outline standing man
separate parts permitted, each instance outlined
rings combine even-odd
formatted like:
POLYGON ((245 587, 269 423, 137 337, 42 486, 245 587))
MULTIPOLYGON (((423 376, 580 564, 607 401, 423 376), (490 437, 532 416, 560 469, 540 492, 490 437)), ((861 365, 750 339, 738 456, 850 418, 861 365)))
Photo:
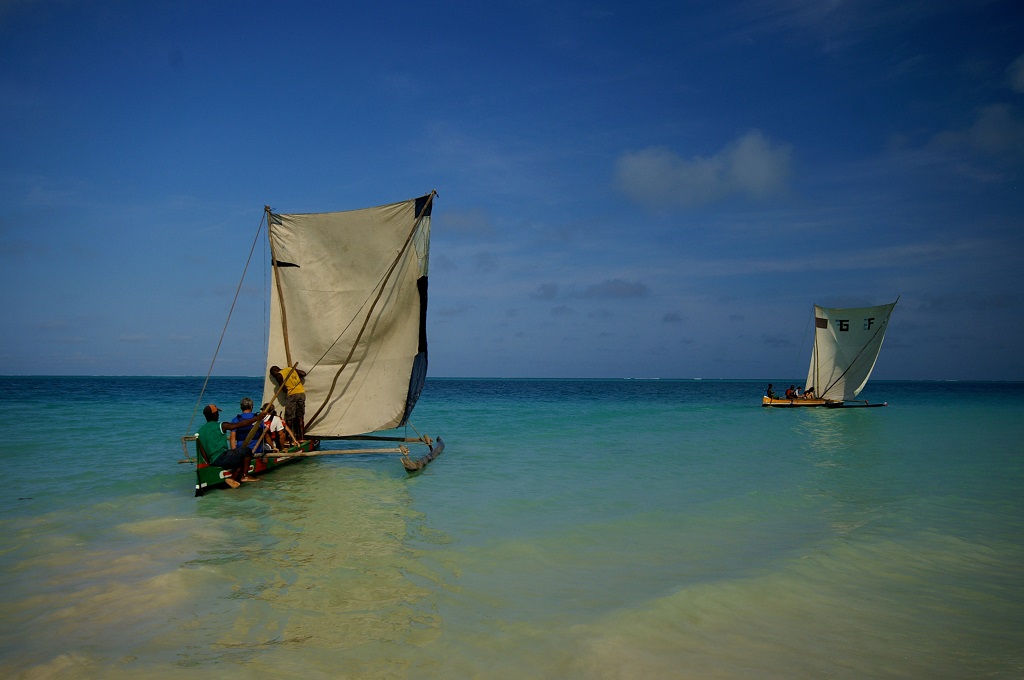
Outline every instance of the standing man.
POLYGON ((282 369, 275 365, 270 368, 269 373, 279 385, 283 385, 286 393, 286 405, 284 419, 297 443, 302 441, 305 437, 304 432, 305 393, 302 381, 306 375, 306 372, 296 368, 286 367, 282 369))
POLYGON ((231 474, 224 480, 231 488, 238 488, 241 482, 257 482, 258 478, 250 477, 248 473, 253 453, 248 447, 229 448, 225 433, 232 430, 248 428, 257 422, 257 416, 235 423, 219 423, 219 410, 215 404, 209 404, 202 410, 207 422, 199 429, 196 444, 198 457, 214 466, 229 470, 231 474))

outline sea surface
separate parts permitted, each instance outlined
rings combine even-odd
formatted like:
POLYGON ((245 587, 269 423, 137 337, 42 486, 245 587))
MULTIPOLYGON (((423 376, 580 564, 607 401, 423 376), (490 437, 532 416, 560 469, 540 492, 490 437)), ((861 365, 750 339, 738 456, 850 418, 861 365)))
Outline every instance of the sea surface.
POLYGON ((429 380, 413 419, 418 432, 443 437, 448 447, 421 475, 409 477, 394 456, 324 456, 269 472, 259 483, 194 496, 194 467, 183 460, 180 436, 196 431, 195 408, 214 401, 232 416, 241 396, 259 397, 257 378, 213 378, 199 403, 202 378, 0 377, 7 424, 0 442, 5 481, 0 510, 0 678, 553 678, 584 679, 721 678, 1023 678, 1024 667, 1024 383, 872 382, 861 397, 889 407, 845 410, 761 408, 764 381, 660 380, 429 380))

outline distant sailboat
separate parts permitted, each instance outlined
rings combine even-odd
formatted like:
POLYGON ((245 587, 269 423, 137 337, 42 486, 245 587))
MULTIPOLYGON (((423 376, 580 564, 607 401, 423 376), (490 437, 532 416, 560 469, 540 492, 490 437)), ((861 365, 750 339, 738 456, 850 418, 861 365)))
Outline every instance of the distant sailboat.
POLYGON ((814 398, 771 398, 766 394, 762 399, 762 406, 795 407, 823 406, 827 407, 882 406, 886 403, 854 402, 866 385, 877 360, 892 311, 899 299, 890 304, 859 308, 827 308, 814 305, 815 335, 810 364, 804 388, 805 393, 813 393, 814 398))
MULTIPOLYGON (((435 192, 418 198, 367 209, 330 213, 278 214, 265 207, 272 266, 268 351, 264 371, 263 404, 282 400, 282 387, 267 374, 272 365, 303 370, 306 415, 300 445, 279 455, 269 454, 253 458, 252 475, 287 462, 314 455, 400 453, 404 467, 411 473, 419 471, 444 450, 442 438, 390 436, 370 434, 406 426, 424 386, 427 369, 426 307, 431 213, 435 192), (395 448, 320 449, 320 441, 341 439, 399 443, 395 448), (424 444, 427 453, 417 459, 410 458, 407 444, 424 444)), ((224 480, 224 471, 197 459, 197 493, 224 480)))

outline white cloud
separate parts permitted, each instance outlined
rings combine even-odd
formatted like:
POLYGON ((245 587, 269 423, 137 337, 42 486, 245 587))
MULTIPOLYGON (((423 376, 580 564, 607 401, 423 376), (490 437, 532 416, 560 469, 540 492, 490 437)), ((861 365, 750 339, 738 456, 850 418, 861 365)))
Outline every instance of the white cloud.
POLYGON ((1011 107, 1001 104, 995 104, 982 109, 973 125, 965 130, 945 132, 938 135, 932 140, 932 147, 941 151, 967 150, 993 156, 1006 156, 1017 158, 1024 152, 1024 123, 1011 107))
POLYGON ((480 209, 472 209, 462 210, 455 208, 446 213, 443 213, 438 222, 444 229, 458 233, 473 235, 491 235, 495 230, 492 220, 486 212, 480 209))
POLYGON ((687 161, 664 147, 654 147, 622 155, 617 164, 617 176, 620 189, 630 198, 651 207, 692 206, 720 200, 736 194, 762 198, 780 193, 785 190, 791 162, 791 146, 784 144, 774 144, 759 131, 754 130, 728 145, 710 158, 696 157, 687 161))
POLYGON ((1017 251, 999 242, 985 239, 973 239, 951 242, 937 242, 930 240, 898 245, 875 247, 847 251, 839 260, 832 253, 824 252, 816 254, 784 257, 756 256, 715 259, 698 257, 684 258, 674 256, 662 267, 666 270, 683 271, 694 277, 723 277, 744 275, 783 274, 802 272, 876 271, 887 268, 900 269, 921 268, 929 264, 954 262, 963 263, 980 259, 990 261, 993 267, 1006 266, 1001 262, 992 261, 992 253, 1002 248, 1006 259, 1012 259, 1017 251))
POLYGON ((885 0, 739 0, 732 3, 720 3, 722 10, 735 18, 736 38, 761 42, 766 37, 815 36, 824 52, 842 51, 870 41, 897 36, 931 17, 941 17, 970 11, 983 4, 973 0, 945 0, 941 2, 893 2, 885 0))
POLYGON ((621 299, 647 297, 649 290, 646 285, 640 282, 627 281, 622 279, 612 279, 588 286, 578 297, 596 299, 621 299))
POLYGON ((530 294, 531 297, 543 300, 552 300, 557 296, 558 290, 558 284, 548 282, 540 284, 535 292, 530 294))
POLYGON ((1010 88, 1015 92, 1024 93, 1024 53, 1013 61, 1007 70, 1010 88))

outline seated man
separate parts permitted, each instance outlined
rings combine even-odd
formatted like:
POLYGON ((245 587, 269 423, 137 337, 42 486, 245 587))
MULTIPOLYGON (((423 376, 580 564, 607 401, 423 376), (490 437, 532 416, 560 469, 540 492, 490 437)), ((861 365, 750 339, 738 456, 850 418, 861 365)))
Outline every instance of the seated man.
POLYGON ((286 440, 285 426, 281 418, 270 404, 268 403, 263 405, 261 411, 264 415, 263 426, 267 431, 266 438, 270 445, 270 448, 280 451, 284 451, 288 448, 288 444, 286 440))
POLYGON ((789 388, 785 392, 785 399, 796 399, 796 394, 795 385, 791 384, 789 388))
POLYGON ((252 452, 246 447, 229 448, 225 432, 243 428, 247 430, 256 421, 256 417, 236 423, 219 423, 219 411, 215 404, 210 404, 205 407, 203 412, 207 422, 199 430, 196 444, 198 456, 213 466, 219 467, 232 471, 225 481, 231 488, 239 488, 241 482, 255 482, 259 479, 247 475, 251 462, 252 452))
MULTIPOLYGON (((243 444, 248 437, 249 447, 254 454, 263 452, 266 436, 261 437, 262 433, 261 422, 257 419, 250 427, 229 431, 230 448, 234 448, 243 444)), ((258 414, 253 413, 254 402, 251 398, 246 397, 241 400, 240 405, 242 412, 235 416, 230 422, 233 424, 258 418, 258 414)))

